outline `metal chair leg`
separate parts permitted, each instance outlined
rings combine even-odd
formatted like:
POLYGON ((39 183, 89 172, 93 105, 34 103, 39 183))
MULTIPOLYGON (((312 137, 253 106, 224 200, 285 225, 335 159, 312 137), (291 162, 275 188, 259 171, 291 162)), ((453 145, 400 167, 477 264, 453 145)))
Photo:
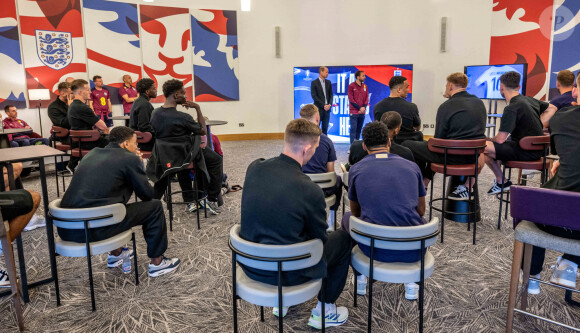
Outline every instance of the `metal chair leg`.
POLYGON ((444 233, 445 215, 445 200, 446 192, 445 194, 446 184, 446 174, 443 174, 443 185, 442 194, 441 219, 441 243, 445 242, 444 241, 444 233))
MULTIPOLYGON (((430 196, 429 207, 430 205, 429 212, 429 221, 431 221, 432 217, 432 213, 433 195, 433 188, 434 178, 430 183, 430 196)), ((433 178, 435 177, 433 174, 433 178)))
POLYGON ((497 229, 500 230, 501 228, 501 219, 503 203, 503 194, 505 179, 505 175, 506 167, 504 164, 503 168, 502 177, 502 184, 500 192, 500 196, 499 201, 500 199, 499 208, 498 221, 498 225, 497 229))
POLYGON ((57 162, 57 158, 58 157, 54 156, 55 168, 55 177, 57 193, 57 197, 60 197, 59 184, 58 175, 57 162))
POLYGON ((170 224, 170 231, 172 231, 173 214, 172 199, 171 184, 171 180, 169 177, 168 181, 166 198, 167 200, 167 206, 169 214, 170 224))
POLYGON ((135 233, 133 231, 132 236, 133 247, 135 272, 135 277, 136 285, 139 285, 139 281, 138 264, 138 259, 137 254, 135 237, 135 233))

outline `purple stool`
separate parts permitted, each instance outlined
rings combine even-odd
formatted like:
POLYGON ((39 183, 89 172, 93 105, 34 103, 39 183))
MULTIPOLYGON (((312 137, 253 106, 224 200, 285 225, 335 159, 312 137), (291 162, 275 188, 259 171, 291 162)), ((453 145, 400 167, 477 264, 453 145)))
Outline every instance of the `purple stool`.
MULTIPOLYGON (((515 231, 514 238, 514 246, 506 327, 506 333, 512 332, 514 312, 530 316, 574 330, 579 329, 526 311, 527 305, 528 285, 530 278, 530 270, 532 255, 532 247, 535 246, 575 255, 580 255, 580 240, 569 239, 555 236, 541 230, 537 227, 536 223, 570 229, 579 230, 580 226, 577 221, 580 214, 580 193, 575 192, 517 186, 512 186, 510 190, 511 194, 511 214, 513 218, 515 231), (523 272, 523 284, 518 293, 519 273, 522 259, 524 263, 523 272), (516 297, 521 293, 521 309, 516 309, 516 297)), ((571 292, 580 292, 580 290, 570 288, 531 278, 541 283, 561 288, 566 289, 566 301, 571 304, 578 303, 571 300, 571 292)))

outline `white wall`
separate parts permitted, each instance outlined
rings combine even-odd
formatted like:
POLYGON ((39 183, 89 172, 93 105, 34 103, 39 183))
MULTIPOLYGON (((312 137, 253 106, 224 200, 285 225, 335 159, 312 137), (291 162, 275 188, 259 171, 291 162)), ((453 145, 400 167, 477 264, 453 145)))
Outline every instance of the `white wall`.
MULTIPOLYGON (((395 64, 410 63, 414 65, 413 101, 418 105, 423 123, 434 124, 437 107, 445 100, 442 96, 446 76, 452 72, 463 71, 463 65, 487 64, 489 60, 492 2, 488 0, 425 0, 399 1, 373 0, 362 1, 340 0, 252 0, 252 11, 240 12, 240 0, 156 0, 153 4, 167 6, 238 10, 238 31, 240 75, 240 102, 201 102, 203 112, 211 118, 230 121, 228 125, 216 127, 213 131, 218 134, 283 132, 287 122, 293 118, 293 66, 395 64), (440 31, 440 21, 443 16, 448 17, 447 53, 439 53, 440 31), (274 26, 281 26, 282 59, 274 58, 274 26), (242 121, 246 126, 237 127, 242 121)), ((34 128, 38 128, 37 110, 21 110, 18 115, 34 128)), ((43 109, 43 125, 46 134, 50 126, 50 121, 43 109)), ((120 106, 116 106, 114 113, 121 113, 120 106)), ((424 134, 432 134, 433 130, 429 128, 424 134)), ((143 3, 137 0, 127 0, 132 3, 143 3)))

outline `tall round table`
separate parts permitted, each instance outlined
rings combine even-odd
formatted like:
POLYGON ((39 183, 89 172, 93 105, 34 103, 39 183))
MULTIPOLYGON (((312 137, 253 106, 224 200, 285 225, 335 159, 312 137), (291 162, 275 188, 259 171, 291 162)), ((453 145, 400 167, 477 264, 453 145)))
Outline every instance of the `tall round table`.
POLYGON ((208 145, 213 151, 213 143, 211 137, 211 126, 215 126, 224 125, 228 123, 227 121, 219 120, 207 120, 205 121, 206 125, 206 129, 207 135, 206 133, 208 145))
POLYGON ((125 122, 125 126, 129 127, 130 116, 128 115, 124 115, 122 116, 114 116, 109 118, 109 119, 114 120, 124 120, 125 122))

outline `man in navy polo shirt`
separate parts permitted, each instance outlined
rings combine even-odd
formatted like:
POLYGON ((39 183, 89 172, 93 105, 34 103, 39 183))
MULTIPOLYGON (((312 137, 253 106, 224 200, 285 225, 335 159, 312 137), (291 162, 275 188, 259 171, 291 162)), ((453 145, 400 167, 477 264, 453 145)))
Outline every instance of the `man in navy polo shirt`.
MULTIPOLYGON (((366 125, 362 132, 364 149, 368 152, 367 156, 350 168, 349 173, 349 196, 351 211, 343 216, 342 228, 349 233, 349 221, 351 214, 367 222, 388 226, 414 226, 427 223, 423 218, 426 205, 425 201, 426 191, 424 187, 421 171, 415 163, 390 153, 390 145, 389 132, 386 125, 381 122, 373 122, 366 125)), ((386 262, 415 262, 420 260, 420 250, 395 250, 375 249, 375 260, 386 262)), ((405 297, 410 300, 417 299, 419 286, 415 283, 405 283, 405 297)), ((357 274, 357 294, 362 295, 366 294, 366 277, 357 274)), ((359 243, 359 248, 369 257, 371 248, 359 243)))
POLYGON ((549 103, 555 106, 559 109, 566 107, 572 106, 572 102, 576 102, 576 99, 573 97, 572 92, 574 85, 575 77, 574 73, 568 70, 563 70, 558 73, 557 77, 557 81, 556 85, 560 93, 560 95, 552 99, 549 103))
MULTIPOLYGON (((307 174, 315 174, 331 172, 335 172, 334 163, 337 160, 336 153, 333 142, 323 132, 320 137, 320 143, 311 159, 302 167, 302 171, 307 174)), ((334 215, 339 206, 342 195, 342 180, 340 176, 337 176, 337 180, 335 186, 332 188, 324 189, 325 196, 328 197, 332 195, 336 195, 336 203, 329 208, 330 212, 328 220, 329 229, 333 229, 334 219, 334 215)), ((317 125, 320 123, 320 117, 318 108, 313 104, 307 104, 302 107, 300 111, 301 118, 305 119, 317 125)))

